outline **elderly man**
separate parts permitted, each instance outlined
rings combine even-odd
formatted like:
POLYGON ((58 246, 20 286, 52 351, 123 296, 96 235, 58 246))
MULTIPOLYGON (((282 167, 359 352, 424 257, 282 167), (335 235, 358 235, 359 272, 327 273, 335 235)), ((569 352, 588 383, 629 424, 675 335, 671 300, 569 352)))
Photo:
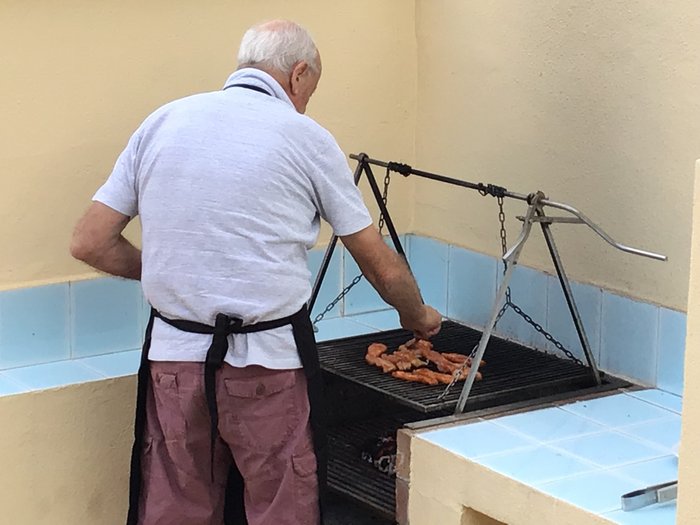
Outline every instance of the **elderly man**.
POLYGON ((76 227, 71 248, 72 255, 107 273, 142 281, 144 294, 153 307, 146 334, 139 383, 128 524, 196 525, 247 522, 251 525, 317 524, 320 518, 319 489, 324 484, 326 451, 321 402, 321 376, 312 328, 306 306, 310 293, 307 251, 316 243, 321 217, 329 223, 382 297, 399 311, 402 326, 424 339, 438 333, 441 315, 421 302, 419 291, 404 261, 386 246, 372 222, 334 137, 303 113, 321 75, 320 55, 306 30, 289 21, 272 21, 247 30, 240 45, 238 70, 229 77, 221 91, 196 95, 164 105, 147 118, 132 136, 106 183, 97 191, 92 205, 76 227), (121 236, 125 226, 137 213, 141 217, 143 253, 121 236), (241 498, 235 500, 236 479, 242 481, 241 498))

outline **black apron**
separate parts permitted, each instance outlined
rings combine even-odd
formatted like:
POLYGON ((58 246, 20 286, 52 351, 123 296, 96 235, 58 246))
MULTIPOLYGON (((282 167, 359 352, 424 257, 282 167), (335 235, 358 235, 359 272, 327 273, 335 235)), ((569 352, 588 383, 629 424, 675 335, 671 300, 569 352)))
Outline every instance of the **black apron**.
MULTIPOLYGON (((213 444, 218 434, 217 428, 218 416, 215 391, 215 372, 221 366, 228 349, 228 335, 258 332, 272 329, 291 324, 296 345, 307 381, 307 388, 310 405, 310 422, 312 430, 314 450, 317 460, 317 473, 319 489, 319 503, 323 512, 327 473, 327 430, 325 424, 325 410, 323 404, 323 381, 314 334, 307 308, 305 304, 298 312, 285 318, 243 326, 241 320, 218 313, 215 326, 189 321, 167 319, 153 309, 146 329, 140 367, 138 373, 138 380, 134 440, 132 451, 127 525, 137 525, 141 484, 141 460, 146 420, 146 398, 150 377, 148 356, 154 319, 159 318, 170 325, 187 332, 212 335, 212 342, 206 355, 204 382, 205 390, 211 421, 211 449, 213 462, 213 444)), ((229 475, 225 501, 225 525, 246 525, 243 503, 243 479, 233 461, 229 475)))

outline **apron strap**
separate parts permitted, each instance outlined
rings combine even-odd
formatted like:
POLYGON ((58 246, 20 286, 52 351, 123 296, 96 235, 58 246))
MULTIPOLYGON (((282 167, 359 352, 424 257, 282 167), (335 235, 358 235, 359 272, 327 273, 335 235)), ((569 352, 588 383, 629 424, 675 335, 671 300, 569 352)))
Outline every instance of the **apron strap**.
POLYGON ((251 90, 262 93, 269 96, 272 96, 268 91, 258 86, 247 84, 242 83, 240 84, 233 84, 225 87, 223 90, 226 90, 230 88, 237 87, 243 88, 251 90))
POLYGON ((129 508, 127 516, 127 525, 136 525, 138 521, 139 499, 141 488, 141 459, 145 434, 146 420, 147 415, 145 410, 150 379, 150 371, 148 358, 151 342, 151 337, 155 311, 151 310, 149 320, 145 332, 140 364, 137 377, 137 395, 135 412, 134 441, 132 449, 129 484, 129 508))

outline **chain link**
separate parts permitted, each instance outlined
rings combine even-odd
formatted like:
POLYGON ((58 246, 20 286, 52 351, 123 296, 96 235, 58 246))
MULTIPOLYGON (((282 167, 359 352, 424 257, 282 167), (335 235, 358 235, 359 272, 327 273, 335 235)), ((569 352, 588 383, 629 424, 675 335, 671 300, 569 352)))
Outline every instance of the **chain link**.
POLYGON ((561 351, 570 359, 582 366, 585 364, 575 356, 541 326, 519 307, 515 304, 511 302, 510 305, 514 312, 520 316, 548 341, 561 351))
POLYGON ((313 326, 314 325, 323 319, 325 315, 333 309, 339 301, 343 299, 347 293, 363 278, 362 274, 358 274, 348 286, 343 289, 337 297, 326 306, 325 310, 317 315, 313 322, 313 326))
MULTIPOLYGON (((388 190, 390 182, 390 170, 388 166, 387 168, 383 183, 384 184, 382 198, 383 203, 386 208, 388 194, 388 190)), ((381 213, 378 222, 378 227, 380 235, 382 235, 385 222, 385 218, 383 213, 381 213)))
MULTIPOLYGON (((323 312, 319 313, 315 318, 312 324, 316 331, 316 324, 322 320, 326 314, 330 312, 348 293, 352 288, 362 280, 364 274, 360 273, 352 280, 350 284, 341 291, 326 307, 323 312)), ((387 203, 389 185, 390 183, 390 170, 388 166, 384 179, 383 185, 382 202, 386 208, 387 203)), ((385 223, 384 214, 380 212, 380 216, 378 222, 378 227, 380 235, 382 234, 385 223)))

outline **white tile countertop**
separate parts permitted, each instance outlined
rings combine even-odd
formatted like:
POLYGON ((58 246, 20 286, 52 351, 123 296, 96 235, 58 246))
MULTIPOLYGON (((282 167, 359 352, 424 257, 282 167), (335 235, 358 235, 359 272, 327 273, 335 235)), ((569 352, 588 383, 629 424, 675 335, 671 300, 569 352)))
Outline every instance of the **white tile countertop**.
POLYGON ((462 425, 420 433, 418 437, 554 497, 606 518, 614 523, 663 525, 675 523, 676 502, 625 512, 621 510, 621 496, 625 493, 677 479, 678 465, 675 448, 680 438, 681 398, 655 389, 629 391, 595 399, 575 402, 486 420, 482 419, 462 425))

